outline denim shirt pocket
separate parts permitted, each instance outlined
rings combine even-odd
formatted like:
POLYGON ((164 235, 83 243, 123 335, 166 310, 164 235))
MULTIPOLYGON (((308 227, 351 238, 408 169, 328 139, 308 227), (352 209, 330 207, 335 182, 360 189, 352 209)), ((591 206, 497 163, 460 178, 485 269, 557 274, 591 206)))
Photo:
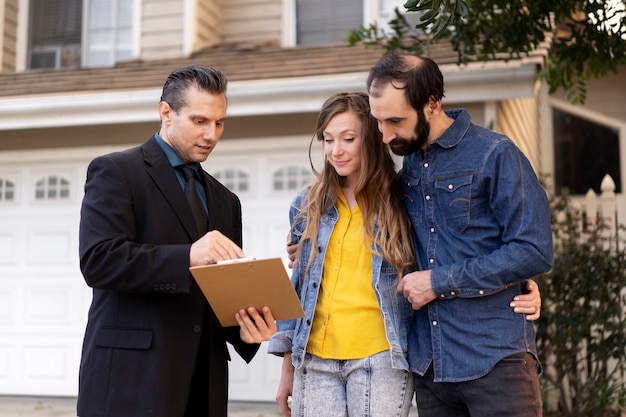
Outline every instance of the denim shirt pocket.
POLYGON ((464 175, 451 176, 435 180, 434 185, 441 212, 446 225, 450 229, 456 232, 461 233, 470 225, 471 192, 472 178, 472 174, 462 174, 464 175))
POLYGON ((402 183, 402 200, 411 221, 413 227, 420 225, 423 220, 423 206, 420 195, 421 195, 421 180, 419 176, 414 176, 404 169, 400 174, 400 179, 402 183))

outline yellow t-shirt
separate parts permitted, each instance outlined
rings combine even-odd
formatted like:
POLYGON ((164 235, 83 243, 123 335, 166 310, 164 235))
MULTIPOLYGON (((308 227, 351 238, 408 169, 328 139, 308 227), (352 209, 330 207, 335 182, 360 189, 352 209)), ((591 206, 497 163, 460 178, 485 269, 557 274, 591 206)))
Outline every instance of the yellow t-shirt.
POLYGON ((311 331, 306 351, 322 358, 343 360, 363 358, 390 349, 386 337, 383 320, 372 284, 372 253, 364 244, 361 212, 357 205, 351 211, 345 198, 341 192, 337 204, 339 217, 331 235, 324 261, 320 290, 311 331))

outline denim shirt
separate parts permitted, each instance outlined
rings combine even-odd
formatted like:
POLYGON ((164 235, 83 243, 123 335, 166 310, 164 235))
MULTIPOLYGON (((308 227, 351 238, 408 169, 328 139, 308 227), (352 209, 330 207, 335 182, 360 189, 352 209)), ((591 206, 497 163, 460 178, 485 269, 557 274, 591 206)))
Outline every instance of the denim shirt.
POLYGON ((500 359, 518 352, 529 352, 536 356, 534 325, 508 307, 514 296, 524 292, 527 279, 549 270, 553 261, 553 250, 549 207, 546 194, 527 159, 511 140, 500 134, 472 124, 469 114, 463 108, 446 112, 454 121, 441 137, 429 145, 424 153, 418 152, 405 157, 400 173, 403 185, 404 201, 416 235, 416 252, 420 269, 431 269, 431 285, 438 298, 416 312, 409 333, 409 361, 411 370, 423 375, 432 361, 435 382, 458 382, 476 379, 487 374, 500 359))
MULTIPOLYGON (((271 338, 268 345, 268 352, 280 356, 287 352, 292 352, 292 362, 295 369, 302 366, 310 333, 321 283, 323 265, 330 236, 338 219, 338 212, 335 206, 323 213, 317 238, 318 248, 311 248, 311 243, 309 239, 299 242, 305 227, 305 222, 294 223, 301 207, 305 204, 308 189, 300 192, 293 201, 289 214, 292 227, 291 239, 293 243, 301 243, 300 255, 294 267, 291 280, 303 306, 305 318, 277 321, 278 331, 271 338), (320 253, 308 270, 307 263, 312 249, 320 253)), ((372 254, 372 283, 382 315, 387 339, 390 346, 391 363, 394 368, 408 370, 407 353, 407 335, 412 316, 411 306, 397 290, 397 272, 395 267, 378 256, 372 254)))

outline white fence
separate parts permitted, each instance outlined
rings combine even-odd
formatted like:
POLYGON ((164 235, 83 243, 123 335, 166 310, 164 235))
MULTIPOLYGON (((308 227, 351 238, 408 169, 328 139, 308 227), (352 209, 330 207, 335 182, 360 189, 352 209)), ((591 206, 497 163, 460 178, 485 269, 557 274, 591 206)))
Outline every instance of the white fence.
POLYGON ((614 181, 608 173, 603 179, 601 183, 601 193, 598 195, 590 188, 585 196, 572 197, 572 203, 580 209, 582 214, 582 231, 587 231, 589 227, 601 220, 606 228, 603 233, 603 237, 614 243, 618 243, 618 238, 625 239, 626 233, 620 230, 620 225, 623 227, 626 217, 626 199, 623 193, 617 195, 615 191, 616 187, 614 181))

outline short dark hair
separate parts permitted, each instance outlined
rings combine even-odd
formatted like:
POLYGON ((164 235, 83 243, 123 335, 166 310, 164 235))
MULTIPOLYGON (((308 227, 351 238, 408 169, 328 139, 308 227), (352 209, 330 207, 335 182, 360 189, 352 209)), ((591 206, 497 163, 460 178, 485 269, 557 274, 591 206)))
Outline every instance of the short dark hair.
POLYGON ((174 70, 168 77, 165 82, 160 100, 168 103, 172 110, 177 111, 185 105, 185 92, 192 86, 209 93, 216 95, 225 94, 227 87, 227 80, 221 71, 213 67, 209 67, 202 65, 193 65, 174 70))
POLYGON ((396 51, 390 51, 382 59, 371 68, 367 82, 368 93, 376 98, 378 89, 391 83, 396 88, 404 89, 404 93, 407 100, 415 110, 420 111, 428 103, 430 99, 441 100, 444 96, 443 76, 437 64, 431 59, 427 57, 418 57, 396 51))

